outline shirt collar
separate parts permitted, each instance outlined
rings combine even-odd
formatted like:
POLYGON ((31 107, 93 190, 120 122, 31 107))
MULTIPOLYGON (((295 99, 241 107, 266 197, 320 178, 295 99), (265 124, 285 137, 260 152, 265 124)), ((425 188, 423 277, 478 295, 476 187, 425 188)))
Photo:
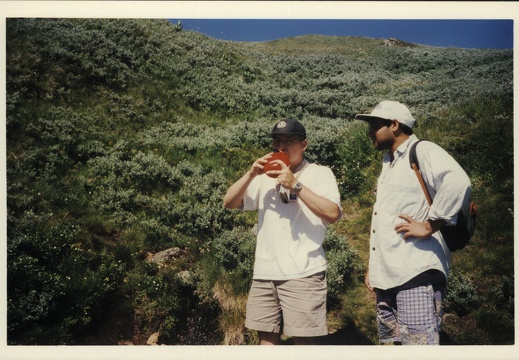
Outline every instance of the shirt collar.
POLYGON ((412 142, 413 144, 416 138, 416 135, 413 134, 404 142, 396 149, 395 154, 395 156, 397 152, 400 155, 402 155, 407 149, 412 142))
POLYGON ((413 134, 397 148, 393 154, 393 157, 391 157, 391 153, 389 151, 386 155, 387 160, 390 164, 390 166, 393 166, 396 162, 407 150, 410 145, 416 141, 416 135, 413 134), (391 162, 391 158, 393 159, 391 162))
POLYGON ((308 161, 305 157, 302 162, 298 165, 294 172, 293 172, 294 174, 299 172, 300 171, 305 167, 308 162, 308 161))

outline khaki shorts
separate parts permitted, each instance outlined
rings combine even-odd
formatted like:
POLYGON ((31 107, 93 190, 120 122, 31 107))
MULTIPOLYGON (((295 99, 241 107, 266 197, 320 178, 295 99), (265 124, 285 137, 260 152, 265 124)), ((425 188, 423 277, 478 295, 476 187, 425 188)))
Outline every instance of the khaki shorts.
POLYGON ((325 271, 304 278, 280 281, 262 280, 253 280, 247 304, 245 326, 250 329, 266 332, 280 333, 283 328, 284 335, 299 337, 313 337, 327 335, 326 312, 327 286, 325 271))

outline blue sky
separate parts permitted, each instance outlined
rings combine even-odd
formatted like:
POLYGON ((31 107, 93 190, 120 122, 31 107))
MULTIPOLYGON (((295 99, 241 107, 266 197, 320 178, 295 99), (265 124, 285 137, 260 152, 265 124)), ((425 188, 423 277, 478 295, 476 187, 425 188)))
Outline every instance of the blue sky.
POLYGON ((184 29, 196 31, 217 39, 239 41, 265 41, 300 35, 311 34, 346 36, 361 36, 373 38, 396 38, 408 42, 431 46, 444 47, 475 48, 490 48, 494 49, 513 48, 513 20, 368 20, 327 20, 293 19, 289 20, 277 19, 189 19, 170 19, 174 24, 180 20, 184 29))
POLYGON ((180 19, 185 29, 197 31, 217 39, 240 41, 264 41, 306 34, 315 34, 345 36, 363 36, 373 38, 386 38, 393 37, 407 42, 440 47, 483 48, 513 48, 513 23, 519 16, 519 1, 437 1, 433 2, 421 1, 238 1, 50 1, 0 1, 0 13, 7 17, 90 17, 166 18, 176 22, 180 19))

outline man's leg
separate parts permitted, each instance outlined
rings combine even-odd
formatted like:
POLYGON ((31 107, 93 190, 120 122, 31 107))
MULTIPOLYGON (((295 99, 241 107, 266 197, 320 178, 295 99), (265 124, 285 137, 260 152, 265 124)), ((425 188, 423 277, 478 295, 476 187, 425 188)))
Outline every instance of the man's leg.
POLYGON ((261 345, 279 345, 280 343, 280 334, 278 333, 266 332, 262 331, 258 331, 259 343, 261 345))
POLYGON ((397 295, 397 303, 398 313, 397 318, 403 345, 439 345, 439 338, 441 326, 442 312, 442 308, 441 304, 444 292, 443 289, 434 289, 432 285, 428 285, 400 291, 397 295))
POLYGON ((328 334, 326 318, 327 285, 325 272, 321 272, 304 278, 288 280, 281 283, 278 287, 278 295, 283 314, 284 326, 284 333, 288 336, 292 337, 295 345, 312 344, 318 344, 321 337, 328 334))
POLYGON ((246 310, 246 317, 245 326, 250 329, 258 331, 259 341, 261 345, 274 344, 280 344, 280 339, 281 323, 282 319, 281 310, 277 296, 276 286, 273 281, 265 281, 253 280, 248 299, 246 310))
POLYGON ((389 291, 375 289, 376 297, 377 326, 380 344, 390 344, 401 345, 402 343, 400 332, 397 320, 398 308, 397 310, 396 293, 389 291))
POLYGON ((322 337, 293 337, 294 345, 322 345, 322 337))

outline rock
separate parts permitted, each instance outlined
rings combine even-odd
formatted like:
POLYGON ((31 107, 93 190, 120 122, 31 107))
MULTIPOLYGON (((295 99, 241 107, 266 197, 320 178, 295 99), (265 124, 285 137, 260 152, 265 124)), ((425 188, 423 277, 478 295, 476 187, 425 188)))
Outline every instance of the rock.
POLYGON ((133 342, 125 340, 120 340, 118 343, 118 345, 134 345, 133 342))
POLYGON ((184 284, 191 284, 193 279, 193 275, 190 271, 186 270, 185 270, 178 273, 177 276, 182 282, 184 284))
POLYGON ((148 262, 151 261, 152 261, 153 257, 153 253, 149 252, 148 251, 145 255, 145 259, 144 260, 148 262))
POLYGON ((152 334, 148 339, 146 343, 148 345, 157 345, 158 343, 159 335, 158 331, 157 333, 152 334))
POLYGON ((177 247, 173 247, 175 248, 170 248, 159 252, 154 254, 148 254, 145 259, 145 261, 160 264, 164 264, 168 262, 172 262, 180 259, 187 256, 188 252, 177 247))
POLYGON ((410 43, 397 39, 393 38, 389 38, 384 40, 384 46, 389 46, 389 47, 393 46, 406 47, 410 47, 415 46, 411 43, 410 43))

